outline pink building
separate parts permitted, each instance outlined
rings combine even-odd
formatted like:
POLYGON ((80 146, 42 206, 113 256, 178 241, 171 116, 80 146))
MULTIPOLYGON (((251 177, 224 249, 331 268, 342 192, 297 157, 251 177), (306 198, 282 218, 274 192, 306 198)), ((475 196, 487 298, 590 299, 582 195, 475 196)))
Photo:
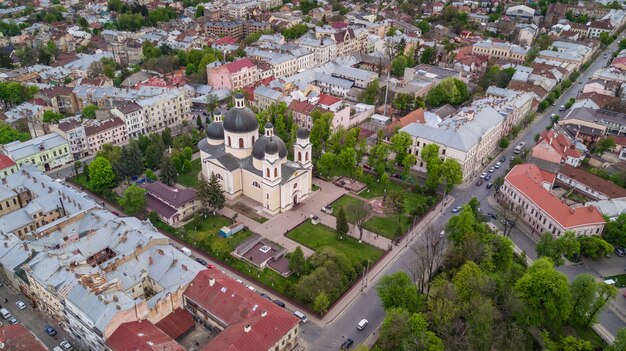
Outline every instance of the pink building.
POLYGON ((259 69, 255 63, 248 58, 242 58, 242 59, 222 65, 218 67, 207 67, 207 75, 208 85, 215 89, 224 89, 235 90, 254 85, 259 79, 259 69))
POLYGON ((584 156, 581 152, 575 149, 575 143, 567 138, 566 136, 553 130, 547 131, 544 130, 541 135, 536 144, 532 149, 532 157, 559 164, 568 164, 577 167, 582 163, 584 156))

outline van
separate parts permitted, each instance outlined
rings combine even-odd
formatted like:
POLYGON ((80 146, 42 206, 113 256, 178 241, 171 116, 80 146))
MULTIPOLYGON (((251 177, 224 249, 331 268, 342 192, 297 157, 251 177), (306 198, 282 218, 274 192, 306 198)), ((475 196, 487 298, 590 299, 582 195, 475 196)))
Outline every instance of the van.
POLYGON ((3 308, 1 310, 0 308, 0 313, 4 319, 8 319, 12 317, 11 313, 7 310, 8 309, 3 308))
POLYGON ((307 323, 308 321, 307 316, 300 312, 300 311, 296 311, 293 313, 296 317, 300 318, 302 324, 303 323, 307 323))
POLYGON ((180 251, 184 253, 187 256, 191 257, 192 252, 191 251, 191 250, 185 247, 181 247, 180 251))

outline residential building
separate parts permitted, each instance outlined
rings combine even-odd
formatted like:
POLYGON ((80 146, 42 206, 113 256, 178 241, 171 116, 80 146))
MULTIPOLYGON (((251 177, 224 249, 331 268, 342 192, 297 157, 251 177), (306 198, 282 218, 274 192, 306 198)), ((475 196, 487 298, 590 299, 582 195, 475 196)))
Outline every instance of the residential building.
POLYGON ((217 67, 207 66, 208 85, 215 89, 225 89, 234 90, 241 89, 244 87, 251 86, 259 80, 259 70, 256 64, 248 58, 243 58, 236 61, 225 64, 217 67))
POLYGON ((475 43, 472 47, 472 54, 486 56, 491 59, 495 59, 506 60, 518 63, 522 63, 525 61, 528 49, 522 47, 517 45, 506 42, 498 42, 490 39, 475 43))
POLYGON ((512 6, 506 9, 506 16, 512 18, 520 20, 529 21, 533 20, 535 13, 535 9, 529 7, 524 5, 519 5, 515 6, 512 6))
POLYGON ((202 207, 201 203, 196 198, 196 190, 191 188, 181 188, 175 185, 170 187, 158 181, 151 183, 147 183, 142 186, 146 191, 146 208, 157 213, 162 220, 170 225, 175 225, 191 217, 199 211, 202 207))
POLYGON ((571 109, 567 115, 559 120, 559 125, 563 126, 572 124, 586 127, 600 131, 602 135, 607 134, 626 135, 626 114, 602 109, 594 109, 583 107, 571 109))
POLYGON ((314 67, 314 54, 301 48, 284 50, 262 50, 257 48, 249 47, 245 49, 247 56, 253 59, 263 61, 267 63, 271 66, 272 76, 278 78, 292 75, 296 73, 314 67))
POLYGON ((3 154, 0 154, 0 180, 1 180, 12 174, 16 173, 18 171, 18 167, 16 163, 8 156, 3 154))
POLYGON ((429 124, 412 123, 399 130, 408 133, 413 139, 408 151, 416 155, 418 161, 414 168, 420 171, 426 171, 426 163, 421 157, 421 149, 432 143, 439 145, 439 151, 441 159, 450 158, 455 159, 460 165, 463 172, 463 181, 477 174, 490 159, 497 147, 502 134, 502 128, 504 119, 498 111, 489 105, 483 105, 475 107, 469 107, 459 110, 454 116, 433 125, 429 124))
POLYGON ((595 200, 606 200, 618 198, 626 198, 626 190, 612 182, 587 172, 583 170, 567 164, 560 168, 557 174, 557 179, 560 184, 568 188, 571 188, 578 192, 595 200))
POLYGON ((135 102, 131 102, 110 110, 111 114, 122 119, 126 125, 126 131, 129 138, 135 138, 146 133, 146 127, 144 115, 144 111, 141 105, 140 105, 135 102))
POLYGON ((220 331, 202 350, 207 351, 219 351, 223 350, 238 351, 288 351, 296 349, 298 345, 300 319, 289 312, 279 307, 271 301, 252 291, 217 269, 208 269, 200 272, 184 293, 184 304, 186 309, 190 311, 199 322, 214 330, 220 331))
POLYGON ((245 106, 243 95, 238 93, 235 97, 235 106, 225 113, 223 123, 219 114, 207 130, 207 138, 202 140, 198 145, 202 162, 202 175, 206 180, 214 174, 224 189, 226 198, 231 199, 245 196, 259 203, 267 213, 273 215, 288 210, 310 196, 312 183, 312 170, 311 147, 308 130, 300 128, 294 146, 294 161, 287 160, 287 150, 283 141, 274 133, 272 123, 267 123, 264 127, 264 136, 259 136, 258 121, 254 112, 245 106))
POLYGON ((566 134, 558 132, 554 130, 543 131, 542 132, 531 152, 532 157, 554 163, 559 164, 567 164, 576 167, 580 166, 585 157, 583 153, 576 149, 576 145, 574 140, 570 140, 566 134))
POLYGON ((254 98, 253 104, 256 108, 260 110, 264 110, 268 109, 271 105, 278 104, 282 99, 284 95, 281 91, 275 90, 259 84, 259 86, 253 90, 254 98))
MULTIPOLYGON (((142 107, 144 120, 145 129, 146 133, 150 133, 158 131, 162 131, 165 127, 171 127, 179 124, 189 116, 192 104, 190 95, 183 89, 177 88, 175 89, 169 89, 160 95, 136 101, 136 103, 142 107)), ((134 122, 136 126, 141 124, 134 122)))
POLYGON ((95 154, 102 149, 103 144, 108 144, 116 146, 121 146, 128 143, 128 137, 125 121, 118 117, 115 117, 104 120, 87 120, 83 122, 83 127, 85 131, 87 150, 88 154, 95 154))
POLYGON ((88 155, 87 138, 84 127, 81 122, 81 118, 77 116, 75 117, 69 117, 59 121, 56 131, 65 138, 70 146, 70 152, 76 160, 88 155))
POLYGON ((0 146, 0 150, 7 155, 21 168, 24 164, 28 163, 36 165, 39 169, 48 171, 49 170, 69 163, 74 160, 72 156, 70 147, 66 139, 62 137, 59 133, 54 132, 49 134, 22 142, 16 141, 0 146))
MULTIPOLYGON (((554 174, 541 170, 533 164, 521 164, 514 167, 505 177, 504 182, 499 192, 499 196, 513 212, 517 213, 532 229, 535 234, 551 233, 557 237, 562 235, 567 231, 572 231, 578 236, 599 235, 603 230, 605 223, 603 216, 596 208, 591 206, 571 207, 567 205, 550 192, 556 178, 554 174)), ((572 167, 567 165, 563 167, 572 167)))
POLYGON ((593 21, 589 24, 588 28, 587 37, 592 38, 599 38, 601 34, 607 32, 605 33, 611 34, 614 30, 613 24, 612 26, 610 22, 611 21, 593 21))
POLYGON ((186 351, 184 347, 176 342, 173 338, 149 321, 134 321, 124 323, 120 325, 106 342, 106 346, 112 351, 138 350, 149 351, 158 351, 162 350, 173 351, 186 351))
POLYGON ((2 345, 2 350, 11 351, 19 351, 23 350, 34 351, 44 351, 48 350, 45 344, 33 333, 21 323, 11 324, 7 323, 7 326, 0 326, 0 345, 2 345))
POLYGON ((80 107, 76 96, 73 92, 72 88, 63 86, 53 86, 55 87, 39 90, 34 97, 42 99, 46 104, 57 112, 67 115, 72 115, 80 112, 80 107))

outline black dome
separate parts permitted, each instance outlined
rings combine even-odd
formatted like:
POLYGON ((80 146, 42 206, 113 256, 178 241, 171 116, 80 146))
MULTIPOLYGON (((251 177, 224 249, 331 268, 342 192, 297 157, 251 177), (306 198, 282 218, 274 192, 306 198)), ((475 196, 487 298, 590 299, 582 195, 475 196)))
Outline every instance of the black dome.
POLYGON ((209 124, 206 128, 206 135, 209 139, 216 140, 223 140, 224 138, 224 130, 223 126, 221 122, 214 122, 209 124))
POLYGON ((250 108, 246 107, 233 107, 226 112, 223 118, 223 126, 224 130, 233 133, 247 133, 252 132, 258 130, 259 126, 257 118, 254 112, 250 108))
MULTIPOLYGON (((279 158, 283 158, 287 156, 287 149, 285 144, 282 139, 276 136, 270 137, 262 136, 254 143, 252 151, 252 156, 256 159, 262 160, 264 158, 266 150, 267 145, 269 149, 271 151, 276 146, 279 158)), ((277 152, 275 151, 269 154, 274 154, 277 152)))
POLYGON ((266 154, 272 155, 280 153, 279 152, 279 147, 276 141, 271 137, 270 137, 269 142, 268 140, 265 144, 264 151, 266 154))
POLYGON ((265 129, 272 129, 274 127, 272 123, 268 121, 264 126, 265 129))
POLYGON ((306 128, 299 127, 297 131, 297 138, 301 139, 305 139, 309 138, 310 133, 309 132, 306 128))

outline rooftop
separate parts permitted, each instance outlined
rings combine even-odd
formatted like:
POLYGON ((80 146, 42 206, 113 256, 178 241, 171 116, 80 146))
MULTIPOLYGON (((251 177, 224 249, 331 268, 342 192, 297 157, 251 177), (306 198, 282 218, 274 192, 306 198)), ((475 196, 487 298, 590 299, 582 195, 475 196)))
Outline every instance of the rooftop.
POLYGON ((21 323, 11 324, 0 327, 0 343, 3 344, 2 351, 22 351, 26 350, 31 351, 45 351, 49 349, 30 331, 21 323))
POLYGON ((598 192, 607 195, 609 199, 620 198, 626 197, 626 189, 623 188, 610 181, 609 181, 578 168, 565 164, 559 171, 559 173, 577 181, 598 192))
POLYGON ((69 146, 67 140, 58 133, 55 132, 22 142, 19 141, 15 141, 3 146, 12 159, 19 160, 38 154, 44 150, 55 148, 64 145, 64 144, 69 146))

